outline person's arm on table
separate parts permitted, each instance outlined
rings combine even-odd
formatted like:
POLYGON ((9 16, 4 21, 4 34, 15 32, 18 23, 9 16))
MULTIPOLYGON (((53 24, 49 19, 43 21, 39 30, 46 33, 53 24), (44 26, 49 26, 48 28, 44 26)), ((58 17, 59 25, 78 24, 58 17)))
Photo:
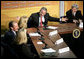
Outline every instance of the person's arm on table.
POLYGON ((59 18, 51 17, 48 13, 48 20, 51 21, 60 22, 64 21, 65 23, 67 19, 62 17, 63 18, 59 18))

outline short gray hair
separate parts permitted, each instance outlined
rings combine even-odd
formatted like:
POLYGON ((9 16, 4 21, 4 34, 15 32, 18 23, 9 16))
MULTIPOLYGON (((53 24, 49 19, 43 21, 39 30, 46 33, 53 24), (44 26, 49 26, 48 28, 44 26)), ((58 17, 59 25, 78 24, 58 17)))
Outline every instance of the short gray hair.
POLYGON ((74 8, 78 9, 80 7, 76 4, 74 4, 73 3, 72 8, 74 8))
POLYGON ((45 10, 47 13, 47 8, 45 7, 43 7, 39 10, 42 11, 40 10, 45 10))

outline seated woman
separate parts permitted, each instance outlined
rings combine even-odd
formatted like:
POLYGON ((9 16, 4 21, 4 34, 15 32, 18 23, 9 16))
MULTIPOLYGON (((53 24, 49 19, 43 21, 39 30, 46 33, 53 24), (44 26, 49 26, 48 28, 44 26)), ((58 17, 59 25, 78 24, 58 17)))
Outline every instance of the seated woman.
POLYGON ((68 19, 68 21, 66 22, 71 23, 77 23, 82 22, 83 18, 83 17, 80 10, 78 10, 78 5, 77 4, 73 4, 70 10, 66 12, 66 16, 68 19))
MULTIPOLYGON (((19 29, 23 29, 21 28, 26 29, 27 28, 27 24, 28 18, 27 16, 24 16, 20 17, 20 19, 18 23, 19 29)), ((28 42, 26 43, 31 44, 32 43, 30 39, 30 37, 28 33, 27 34, 28 42)))
POLYGON ((22 16, 20 19, 19 24, 18 24, 20 28, 17 33, 15 40, 16 49, 21 53, 21 51, 23 55, 22 56, 24 55, 25 56, 28 58, 33 58, 34 54, 32 53, 30 48, 27 43, 28 41, 27 36, 27 32, 25 31, 28 31, 24 28, 28 27, 25 25, 28 23, 26 23, 28 19, 26 16, 22 16))

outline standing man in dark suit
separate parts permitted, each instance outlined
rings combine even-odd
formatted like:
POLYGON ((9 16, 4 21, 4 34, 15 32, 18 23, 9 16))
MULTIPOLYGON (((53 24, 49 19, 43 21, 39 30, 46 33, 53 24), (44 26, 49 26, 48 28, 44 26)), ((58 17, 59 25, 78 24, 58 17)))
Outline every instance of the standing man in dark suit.
POLYGON ((73 9, 70 9, 70 10, 66 12, 66 17, 67 15, 68 21, 67 22, 71 23, 75 23, 82 22, 83 18, 83 17, 80 10, 78 10, 78 5, 77 4, 73 4, 71 8, 73 9))
POLYGON ((58 18, 52 17, 48 14, 50 13, 47 13, 47 9, 44 7, 43 6, 40 10, 40 12, 34 13, 30 16, 28 22, 27 23, 27 27, 30 27, 28 28, 33 27, 37 27, 42 26, 40 27, 45 26, 46 26, 49 20, 50 21, 58 21, 56 22, 62 21, 66 21, 66 19, 64 18, 60 18, 62 19, 58 18))
POLYGON ((17 32, 19 28, 17 22, 12 21, 10 22, 9 23, 9 31, 5 33, 4 40, 4 42, 10 45, 10 47, 13 43, 16 36, 16 32, 17 32))

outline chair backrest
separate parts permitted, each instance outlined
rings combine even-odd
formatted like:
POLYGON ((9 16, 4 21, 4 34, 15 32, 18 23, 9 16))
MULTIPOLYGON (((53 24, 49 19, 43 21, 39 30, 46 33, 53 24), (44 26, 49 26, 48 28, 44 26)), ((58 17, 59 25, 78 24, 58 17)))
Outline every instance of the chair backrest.
POLYGON ((4 49, 2 45, 1 47, 1 57, 2 57, 4 53, 4 49))
POLYGON ((16 57, 14 58, 18 58, 19 56, 16 52, 16 50, 9 45, 10 44, 4 43, 1 39, 1 56, 4 57, 4 54, 8 53, 11 54, 6 56, 10 57, 8 56, 12 55, 16 57))

